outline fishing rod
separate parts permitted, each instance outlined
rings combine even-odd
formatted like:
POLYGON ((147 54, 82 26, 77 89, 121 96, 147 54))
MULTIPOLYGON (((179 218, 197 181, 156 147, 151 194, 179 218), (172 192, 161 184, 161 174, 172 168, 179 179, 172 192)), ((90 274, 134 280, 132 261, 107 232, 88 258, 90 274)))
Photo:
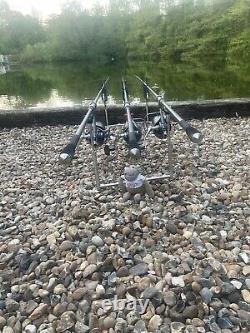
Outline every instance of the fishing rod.
MULTIPOLYGON (((106 98, 106 86, 109 80, 109 78, 107 78, 103 84, 97 95, 94 100, 90 103, 88 110, 77 130, 75 134, 72 137, 70 141, 67 145, 62 151, 59 157, 59 161, 62 163, 70 163, 74 157, 76 150, 77 147, 80 141, 80 139, 86 127, 86 126, 91 120, 92 119, 94 127, 94 133, 95 137, 99 132, 100 137, 100 141, 103 141, 104 135, 105 137, 104 129, 100 127, 96 131, 97 122, 96 124, 94 113, 96 109, 98 100, 100 99, 100 97, 106 98)), ((97 141, 99 141, 97 137, 93 138, 97 141)))
POLYGON ((122 80, 122 91, 123 97, 124 107, 126 111, 126 117, 127 121, 126 122, 125 129, 124 138, 128 145, 130 150, 130 156, 135 158, 139 158, 141 154, 139 143, 140 140, 142 135, 140 127, 136 123, 133 118, 131 112, 131 108, 129 100, 129 95, 126 82, 123 77, 122 80))
POLYGON ((148 91, 152 94, 157 101, 159 105, 165 112, 165 113, 170 114, 186 133, 190 140, 194 143, 199 143, 203 140, 203 136, 201 132, 197 129, 191 126, 188 122, 181 118, 179 114, 174 111, 164 100, 163 97, 158 94, 144 81, 138 76, 136 74, 136 77, 143 85, 148 91))

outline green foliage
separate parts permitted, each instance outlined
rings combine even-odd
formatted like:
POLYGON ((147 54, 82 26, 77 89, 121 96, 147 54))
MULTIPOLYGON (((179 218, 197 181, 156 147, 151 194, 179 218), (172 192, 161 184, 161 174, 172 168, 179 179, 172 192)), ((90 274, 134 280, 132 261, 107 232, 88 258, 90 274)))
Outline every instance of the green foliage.
POLYGON ((6 2, 0 0, 0 53, 20 54, 22 62, 65 62, 78 60, 97 61, 107 63, 113 58, 117 60, 128 58, 133 58, 145 60, 160 60, 169 59, 189 61, 193 59, 203 61, 218 54, 231 61, 239 56, 249 60, 250 0, 184 0, 175 5, 169 0, 109 0, 107 6, 101 6, 98 1, 91 12, 86 12, 77 1, 71 1, 65 4, 61 14, 50 18, 46 24, 42 24, 35 18, 11 11, 6 2))
POLYGON ((7 54, 10 53, 17 54, 23 51, 28 44, 33 45, 45 39, 43 28, 40 23, 36 18, 29 16, 30 15, 25 16, 17 12, 11 11, 8 6, 6 2, 2 1, 0 3, 0 52, 7 54))

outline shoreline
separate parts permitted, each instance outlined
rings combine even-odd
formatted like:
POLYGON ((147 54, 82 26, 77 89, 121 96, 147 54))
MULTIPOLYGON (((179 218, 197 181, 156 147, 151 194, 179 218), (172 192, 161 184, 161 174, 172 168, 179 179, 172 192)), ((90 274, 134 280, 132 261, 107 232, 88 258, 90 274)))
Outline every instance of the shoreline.
MULTIPOLYGON (((58 107, 44 108, 32 107, 24 109, 16 109, 10 110, 0 109, 0 128, 27 127, 36 125, 40 126, 51 125, 72 125, 79 124, 89 108, 86 106, 77 105, 72 107, 58 107)), ((171 101, 167 103, 175 109, 183 119, 208 119, 226 117, 250 117, 250 98, 237 98, 235 99, 209 100, 195 101, 171 101)), ((115 105, 108 105, 110 123, 112 124, 124 122, 124 108, 122 104, 117 104, 115 105)), ((145 103, 131 103, 131 108, 136 117, 145 117, 145 103)), ((101 105, 97 107, 97 114, 98 120, 104 120, 103 106, 101 105)), ((157 110, 157 103, 149 103, 149 109, 151 113, 157 110)))

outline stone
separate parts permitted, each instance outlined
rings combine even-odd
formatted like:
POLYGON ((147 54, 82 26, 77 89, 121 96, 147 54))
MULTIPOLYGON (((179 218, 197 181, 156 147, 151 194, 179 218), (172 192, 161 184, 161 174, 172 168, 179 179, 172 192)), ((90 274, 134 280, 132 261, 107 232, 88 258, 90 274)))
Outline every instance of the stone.
POLYGON ((31 314, 29 317, 29 318, 31 321, 35 320, 39 318, 45 314, 46 314, 49 308, 47 304, 41 303, 31 314))
POLYGON ((127 266, 122 266, 124 267, 120 267, 117 272, 117 277, 125 277, 129 275, 129 270, 127 266))
POLYGON ((103 228, 107 229, 108 230, 113 230, 116 224, 116 223, 115 219, 111 219, 109 220, 105 220, 102 222, 103 228))
POLYGON ((27 325, 24 330, 25 332, 26 333, 36 333, 37 331, 37 329, 35 325, 27 325))
POLYGON ((135 323, 134 328, 134 333, 140 333, 147 332, 147 330, 145 322, 143 320, 139 320, 135 323))
POLYGON ((54 234, 51 234, 46 237, 46 238, 49 245, 52 246, 56 244, 57 243, 56 238, 54 234))
POLYGON ((53 292, 55 293, 53 294, 60 295, 61 295, 67 291, 67 290, 63 284, 59 284, 55 286, 53 292))
POLYGON ((246 252, 241 252, 240 254, 239 252, 239 257, 243 260, 245 264, 249 264, 250 260, 250 254, 246 252))
POLYGON ((66 240, 64 241, 60 244, 59 249, 62 251, 68 251, 72 249, 74 245, 73 242, 69 241, 70 240, 66 240))
POLYGON ((185 329, 185 325, 183 323, 179 322, 172 322, 171 325, 171 333, 183 333, 185 329))
POLYGON ((74 291, 72 295, 74 300, 77 301, 81 300, 86 294, 87 292, 86 288, 79 288, 75 290, 74 291))
POLYGON ((209 288, 203 288, 200 292, 200 294, 202 298, 202 299, 206 304, 210 304, 213 296, 213 294, 209 288))
POLYGON ((142 276, 146 274, 147 274, 148 270, 148 265, 144 263, 141 263, 137 264, 137 265, 130 268, 129 273, 134 276, 142 276))
POLYGON ((191 305, 189 306, 188 306, 184 309, 183 314, 182 312, 184 318, 187 319, 192 319, 198 317, 198 309, 196 305, 191 305))
POLYGON ((0 316, 0 330, 4 329, 3 328, 6 324, 6 319, 4 317, 0 316))
POLYGON ((148 327, 149 331, 154 332, 162 325, 163 320, 159 315, 155 315, 149 320, 148 327))
POLYGON ((65 302, 61 302, 63 303, 59 302, 61 303, 56 304, 53 310, 53 314, 56 316, 59 316, 65 312, 66 312, 67 308, 67 303, 65 302))
POLYGON ((172 234, 177 234, 178 230, 177 226, 173 223, 172 222, 167 222, 166 225, 167 232, 168 231, 172 234))
POLYGON ((250 291, 245 289, 241 291, 241 294, 245 302, 249 303, 250 305, 250 291))
POLYGON ((72 213, 73 220, 74 219, 83 219, 88 218, 89 214, 89 212, 86 208, 82 207, 83 208, 75 207, 74 206, 72 213))
POLYGON ((38 307, 38 303, 34 302, 36 301, 30 300, 27 302, 26 311, 27 312, 25 313, 30 314, 38 307))
POLYGON ((250 279, 245 279, 245 283, 248 290, 249 289, 250 291, 250 279))
POLYGON ((230 318, 224 317, 220 317, 218 318, 217 319, 217 323, 220 328, 224 330, 225 329, 230 329, 234 327, 234 326, 230 320, 228 319, 230 318))
POLYGON ((247 323, 249 324, 250 322, 250 312, 245 310, 239 309, 237 312, 238 317, 239 317, 242 322, 247 323))
POLYGON ((76 333, 89 333, 90 331, 90 330, 89 326, 87 326, 83 323, 78 321, 75 325, 75 327, 74 328, 76 333))
POLYGON ((103 329, 107 330, 111 328, 114 328, 115 326, 116 321, 113 317, 109 316, 109 317, 104 318, 103 323, 103 329))
POLYGON ((63 313, 57 326, 56 331, 60 333, 63 332, 64 332, 74 327, 75 323, 75 316, 74 312, 70 311, 65 311, 67 312, 63 313))
POLYGON ((2 331, 2 333, 14 333, 14 331, 11 327, 7 326, 5 326, 2 331))
POLYGON ((91 264, 87 266, 84 270, 82 274, 82 277, 85 278, 86 278, 91 275, 95 272, 96 272, 97 268, 97 265, 95 264, 91 264))
POLYGON ((104 245, 104 242, 101 237, 100 237, 96 235, 97 236, 93 236, 91 242, 92 240, 92 242, 95 246, 100 247, 104 245))
POLYGON ((142 296, 145 299, 150 299, 154 297, 158 292, 159 294, 159 290, 154 287, 150 287, 146 289, 145 289, 142 296))
POLYGON ((225 295, 228 295, 235 291, 235 288, 233 284, 224 282, 223 283, 221 287, 221 293, 225 295))
POLYGON ((19 308, 19 303, 12 299, 8 299, 8 297, 5 301, 5 306, 8 312, 16 312, 19 308))
POLYGON ((237 280, 231 280, 231 284, 237 289, 240 290, 242 286, 242 282, 241 282, 237 280))
POLYGON ((164 294, 164 301, 167 306, 172 307, 175 305, 176 305, 177 299, 175 293, 172 291, 166 291, 164 294))
POLYGON ((184 280, 182 276, 177 276, 179 277, 172 277, 172 284, 173 286, 184 287, 185 285, 185 284, 184 280))
POLYGON ((134 195, 134 202, 138 204, 140 203, 141 199, 141 195, 142 194, 138 193, 134 195))
POLYGON ((247 265, 243 267, 243 271, 242 271, 244 276, 246 276, 250 275, 250 265, 247 265))
POLYGON ((197 328, 190 325, 187 325, 184 331, 184 333, 198 333, 198 329, 197 328))
POLYGON ((196 294, 200 293, 200 292, 202 288, 202 287, 198 282, 194 281, 193 283, 192 281, 192 289, 196 294))

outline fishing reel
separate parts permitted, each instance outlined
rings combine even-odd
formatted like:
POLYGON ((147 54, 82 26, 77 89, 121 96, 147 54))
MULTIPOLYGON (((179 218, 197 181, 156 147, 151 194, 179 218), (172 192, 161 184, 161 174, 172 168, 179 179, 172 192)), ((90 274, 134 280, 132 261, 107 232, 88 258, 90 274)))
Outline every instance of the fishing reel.
POLYGON ((157 138, 162 139, 166 139, 171 129, 171 125, 169 117, 165 114, 162 114, 162 113, 153 117, 152 122, 152 127, 150 128, 152 132, 157 138))
POLYGON ((88 143, 92 143, 92 139, 95 146, 101 146, 106 143, 109 138, 110 135, 109 130, 107 130, 102 122, 96 122, 94 128, 91 128, 92 125, 90 123, 90 126, 86 127, 84 133, 84 137, 87 141, 88 143))
MULTIPOLYGON (((137 143, 138 142, 141 140, 142 135, 142 131, 140 127, 136 122, 132 121, 133 129, 137 143)), ((129 129, 130 131, 129 126, 129 125, 127 122, 125 125, 124 131, 122 135, 122 136, 127 144, 129 144, 130 140, 129 129)))

